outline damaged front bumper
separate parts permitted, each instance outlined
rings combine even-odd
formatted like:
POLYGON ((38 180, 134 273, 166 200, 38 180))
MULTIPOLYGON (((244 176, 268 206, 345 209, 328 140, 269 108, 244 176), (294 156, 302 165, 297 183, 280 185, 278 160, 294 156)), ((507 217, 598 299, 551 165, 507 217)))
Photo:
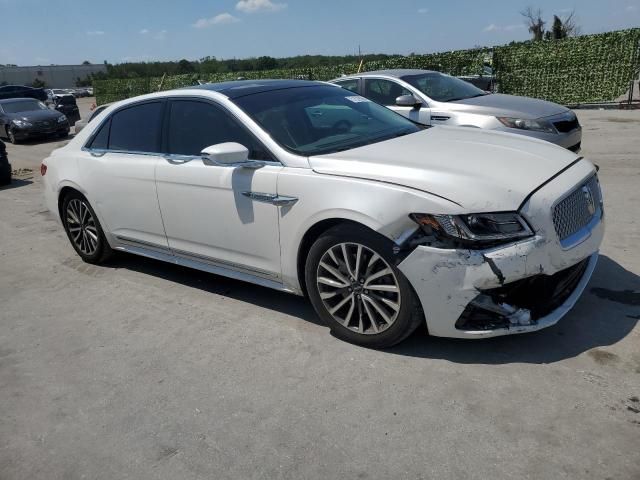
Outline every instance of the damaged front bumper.
POLYGON ((548 241, 539 236, 503 247, 484 250, 450 250, 420 245, 397 266, 413 285, 421 303, 430 335, 459 338, 480 338, 536 331, 557 323, 574 305, 586 286, 596 266, 599 246, 603 237, 604 225, 601 221, 592 231, 590 237, 570 250, 563 250, 557 243, 548 241))

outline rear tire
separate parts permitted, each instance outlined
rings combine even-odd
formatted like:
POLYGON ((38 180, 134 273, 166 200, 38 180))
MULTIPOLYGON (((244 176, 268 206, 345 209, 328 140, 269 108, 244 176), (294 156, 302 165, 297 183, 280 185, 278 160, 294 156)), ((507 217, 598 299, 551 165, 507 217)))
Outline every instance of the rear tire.
POLYGON ((111 257, 113 252, 107 241, 96 214, 86 198, 78 192, 74 191, 67 194, 63 200, 61 212, 61 217, 64 228, 73 247, 81 258, 87 263, 96 264, 103 263, 111 257))
POLYGON ((362 227, 344 224, 330 229, 317 239, 311 247, 305 263, 305 276, 307 292, 317 313, 328 325, 335 336, 346 341, 371 348, 387 348, 403 341, 424 321, 415 293, 406 277, 396 268, 392 242, 385 237, 362 227))

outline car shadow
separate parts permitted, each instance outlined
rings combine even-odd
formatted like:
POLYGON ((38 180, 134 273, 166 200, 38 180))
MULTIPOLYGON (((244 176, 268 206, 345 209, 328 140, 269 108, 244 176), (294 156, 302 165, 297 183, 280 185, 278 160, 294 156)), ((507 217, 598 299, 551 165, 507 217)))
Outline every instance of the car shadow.
POLYGON ((440 359, 465 364, 551 363, 574 357, 591 349, 613 345, 626 337, 633 329, 640 319, 640 277, 629 271, 607 256, 600 255, 597 267, 582 296, 572 311, 552 327, 532 333, 477 340, 463 340, 432 337, 425 339, 420 330, 401 344, 385 351, 392 354, 424 358, 440 359))
POLYGON ((311 305, 305 298, 242 281, 148 258, 118 252, 116 256, 105 267, 124 268, 141 273, 151 275, 192 288, 219 295, 299 318, 305 321, 318 325, 325 325, 316 315, 311 305))
POLYGON ((32 180, 24 179, 17 179, 13 178, 10 184, 2 186, 0 186, 0 191, 8 190, 25 186, 32 184, 33 182, 32 180))
MULTIPOLYGON (((614 344, 626 337, 640 320, 640 277, 625 269, 609 257, 601 255, 592 279, 574 309, 555 326, 533 333, 476 340, 466 340, 429 337, 425 326, 418 328, 416 332, 399 345, 382 351, 387 354, 444 360, 465 364, 551 363, 574 357, 589 350, 614 344)), ((107 266, 114 268, 125 268, 211 293, 213 293, 299 318, 317 325, 325 325, 318 317, 307 299, 244 282, 172 264, 127 254, 118 254, 107 266)))

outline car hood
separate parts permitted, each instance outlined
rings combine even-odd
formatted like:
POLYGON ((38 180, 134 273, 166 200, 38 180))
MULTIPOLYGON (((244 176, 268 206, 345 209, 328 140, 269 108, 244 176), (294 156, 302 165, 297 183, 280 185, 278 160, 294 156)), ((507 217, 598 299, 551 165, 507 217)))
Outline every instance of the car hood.
POLYGON ((515 117, 519 118, 532 119, 547 117, 567 112, 569 109, 563 106, 543 100, 526 97, 517 96, 502 94, 488 94, 482 96, 451 102, 443 103, 448 110, 478 113, 495 116, 515 117))
POLYGON ((516 210, 530 193, 550 178, 579 158, 576 154, 550 143, 520 135, 488 131, 471 128, 438 126, 410 135, 341 152, 308 158, 312 169, 317 173, 366 179, 404 186, 445 198, 463 207, 466 211, 483 212, 516 210))
POLYGON ((46 110, 38 110, 25 112, 11 113, 5 114, 9 119, 14 120, 22 120, 31 122, 36 121, 49 120, 56 119, 61 116, 61 113, 54 110, 48 109, 46 110))

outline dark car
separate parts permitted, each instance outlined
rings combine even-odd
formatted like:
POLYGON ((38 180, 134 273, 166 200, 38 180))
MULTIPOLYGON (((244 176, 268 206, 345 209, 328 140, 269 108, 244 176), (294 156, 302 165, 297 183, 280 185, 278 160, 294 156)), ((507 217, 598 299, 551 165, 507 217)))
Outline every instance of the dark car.
POLYGON ((12 85, 0 86, 0 99, 23 98, 33 98, 37 100, 43 101, 43 102, 47 100, 48 96, 45 90, 41 88, 35 88, 26 86, 12 85))
POLYGON ((19 99, 0 100, 0 137, 8 138, 12 144, 31 137, 55 135, 62 137, 68 136, 70 127, 66 116, 61 112, 50 109, 40 101, 28 98, 17 98, 19 99))
POLYGON ((79 111, 75 97, 72 95, 64 95, 56 99, 54 108, 58 111, 66 115, 69 122, 72 127, 80 118, 79 111))
POLYGON ((0 140, 0 185, 6 185, 11 183, 11 166, 8 159, 6 148, 5 144, 0 140))

